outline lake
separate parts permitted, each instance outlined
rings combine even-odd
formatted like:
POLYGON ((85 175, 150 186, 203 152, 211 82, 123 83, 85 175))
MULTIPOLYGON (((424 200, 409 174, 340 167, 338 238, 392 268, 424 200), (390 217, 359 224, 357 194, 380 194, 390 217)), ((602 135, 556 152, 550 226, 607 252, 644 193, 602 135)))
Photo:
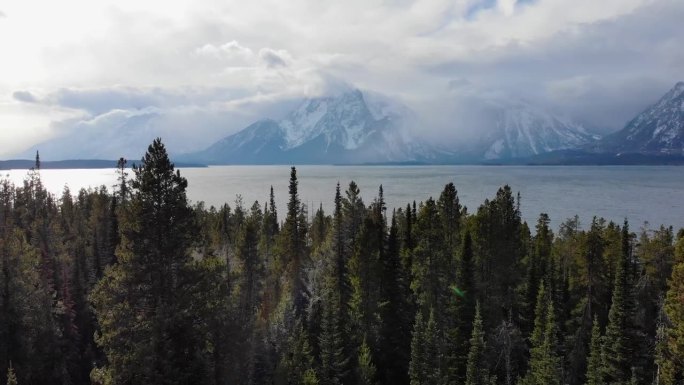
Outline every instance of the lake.
MULTIPOLYGON (((425 200, 431 196, 437 199, 445 184, 452 182, 456 185, 461 202, 473 213, 486 198, 492 198, 500 186, 508 183, 515 192, 521 192, 521 209, 524 219, 533 227, 540 212, 549 213, 555 230, 566 219, 578 214, 582 225, 588 225, 594 215, 621 223, 625 218, 629 219, 634 231, 648 221, 653 228, 661 224, 684 227, 684 167, 672 166, 297 166, 300 199, 309 207, 318 208, 321 203, 328 214, 332 209, 336 183, 339 181, 344 191, 352 179, 358 184, 365 202, 370 203, 377 194, 378 188, 382 183, 388 208, 405 207, 408 202, 425 200)), ((239 194, 247 208, 257 199, 260 203, 267 201, 270 185, 274 187, 277 207, 281 218, 286 209, 290 168, 286 166, 217 166, 206 168, 193 168, 181 169, 181 174, 189 180, 188 197, 194 202, 203 201, 208 205, 218 206, 226 202, 233 206, 239 194)), ((116 182, 115 170, 41 170, 41 177, 48 190, 59 195, 66 184, 75 194, 80 188, 104 185, 111 189, 116 182)), ((3 175, 19 185, 26 175, 25 170, 1 171, 3 175)))

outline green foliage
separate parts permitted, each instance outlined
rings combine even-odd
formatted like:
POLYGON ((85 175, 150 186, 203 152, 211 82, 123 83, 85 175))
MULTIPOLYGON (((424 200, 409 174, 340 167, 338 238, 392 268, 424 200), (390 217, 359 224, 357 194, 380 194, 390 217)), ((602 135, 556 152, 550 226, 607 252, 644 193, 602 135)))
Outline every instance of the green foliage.
POLYGON ((628 226, 626 221, 622 231, 622 255, 618 261, 615 273, 614 286, 603 348, 604 366, 604 375, 608 383, 626 384, 630 380, 634 359, 634 352, 630 343, 633 338, 633 320, 634 302, 633 295, 634 291, 631 273, 631 252, 628 226))
POLYGON ((194 234, 193 216, 185 194, 187 182, 174 168, 160 140, 155 140, 146 153, 140 166, 134 168, 135 178, 132 182, 133 194, 121 221, 122 237, 118 253, 118 263, 110 267, 94 291, 92 297, 101 330, 97 341, 107 356, 108 361, 107 370, 114 383, 136 383, 179 384, 203 377, 203 365, 201 358, 202 340, 197 331, 192 290, 199 278, 191 272, 189 252, 194 234))
POLYGON ((340 314, 342 310, 342 306, 337 288, 336 274, 332 268, 329 274, 326 278, 323 295, 323 313, 321 321, 321 331, 318 339, 320 360, 320 379, 323 384, 342 384, 347 375, 349 360, 345 353, 345 342, 343 339, 343 327, 340 314))
POLYGON ((10 363, 10 365, 7 372, 7 377, 6 384, 9 385, 18 385, 18 382, 17 377, 13 368, 10 363))
POLYGON ((311 355, 311 348, 308 342, 308 337, 301 323, 297 321, 293 328, 292 333, 289 337, 278 368, 276 370, 276 384, 303 384, 307 381, 318 381, 317 377, 313 371, 313 358, 311 355))
POLYGON ((602 338, 597 318, 594 317, 591 335, 590 350, 590 354, 588 360, 586 380, 586 385, 601 385, 604 383, 603 378, 604 369, 602 366, 602 354, 601 350, 602 342, 602 338))
POLYGON ((430 310, 430 316, 426 323, 423 318, 422 313, 423 312, 419 311, 416 318, 411 346, 411 359, 409 367, 410 385, 432 384, 437 383, 440 377, 439 369, 436 365, 438 357, 437 343, 438 333, 434 316, 434 312, 430 310))
POLYGON ((658 375, 660 384, 671 385, 678 384, 684 381, 684 270, 684 237, 680 236, 676 244, 675 255, 675 259, 671 277, 668 281, 669 285, 665 300, 664 309, 666 317, 666 321, 662 327, 662 332, 660 337, 658 346, 657 363, 659 368, 658 375))
POLYGON ((304 266, 308 253, 306 238, 307 234, 306 214, 305 209, 301 204, 299 197, 297 176, 295 167, 292 167, 290 176, 288 209, 284 224, 279 235, 278 246, 281 263, 285 271, 285 275, 288 281, 287 284, 290 290, 287 294, 291 296, 296 317, 303 317, 307 306, 306 285, 306 278, 304 272, 304 266))
POLYGON ((359 376, 359 385, 374 385, 376 376, 376 368, 372 361, 372 355, 370 349, 365 340, 364 340, 359 350, 358 360, 359 376))
POLYGON ((505 186, 497 191, 496 197, 492 200, 485 200, 484 204, 479 207, 474 221, 475 229, 473 236, 475 253, 477 255, 478 289, 483 312, 488 323, 492 325, 497 325, 507 320, 516 303, 515 289, 521 276, 520 272, 523 248, 521 237, 521 222, 520 213, 510 186, 505 186))
POLYGON ((452 328, 449 335, 449 340, 453 343, 448 347, 451 358, 448 365, 449 371, 447 382, 451 383, 464 381, 471 334, 476 311, 476 297, 474 257, 470 232, 466 230, 461 243, 461 247, 456 264, 456 279, 454 285, 464 296, 454 295, 449 305, 452 328))
POLYGON ((485 347, 485 337, 479 303, 476 306, 475 316, 473 321, 471 337, 469 343, 470 347, 466 367, 466 374, 465 385, 488 385, 497 381, 490 376, 484 359, 485 347))
POLYGON ((393 212, 389 224, 382 186, 369 206, 365 206, 358 185, 352 181, 344 194, 337 185, 332 216, 326 216, 321 206, 309 222, 299 194, 296 169, 291 169, 288 208, 280 226, 272 187, 266 204, 245 206, 239 196, 232 206, 207 207, 201 202, 188 206, 185 179, 176 171, 159 139, 154 142, 129 179, 125 160, 118 164, 119 182, 111 194, 105 187, 74 192, 66 188, 59 198, 45 191, 37 166, 19 187, 0 179, 0 370, 21 384, 247 384, 513 384, 645 384, 655 377, 660 385, 684 382, 684 312, 682 308, 684 244, 671 228, 643 229, 637 243, 628 229, 596 217, 585 230, 577 217, 566 220, 554 234, 547 215, 541 214, 533 230, 520 219, 520 200, 507 185, 471 215, 461 206, 455 185, 447 183, 437 200, 414 202, 393 212))
POLYGON ((404 384, 408 383, 408 374, 407 369, 410 358, 411 333, 413 321, 413 315, 411 309, 410 273, 405 269, 401 259, 400 238, 396 215, 393 214, 387 242, 387 249, 381 264, 381 271, 380 302, 379 315, 382 322, 379 333, 379 339, 376 360, 379 370, 378 379, 381 383, 404 384))
POLYGON ((308 369, 304 374, 301 384, 304 385, 318 385, 319 381, 315 370, 311 369, 308 369))
POLYGON ((524 385, 557 385, 561 383, 560 374, 560 360, 557 355, 556 326, 553 302, 551 298, 551 293, 547 292, 542 281, 539 288, 536 308, 535 311, 535 323, 533 332, 531 338, 532 347, 530 353, 529 369, 527 374, 520 383, 524 385))

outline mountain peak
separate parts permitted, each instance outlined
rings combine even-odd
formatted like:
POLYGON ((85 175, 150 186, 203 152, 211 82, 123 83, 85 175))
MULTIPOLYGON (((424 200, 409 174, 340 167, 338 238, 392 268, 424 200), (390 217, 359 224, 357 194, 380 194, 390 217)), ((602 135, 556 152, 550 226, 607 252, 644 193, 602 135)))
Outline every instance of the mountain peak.
POLYGON ((371 127, 376 120, 372 115, 361 91, 357 89, 350 89, 343 92, 312 98, 306 99, 284 119, 280 121, 280 126, 283 128, 287 149, 295 148, 319 136, 324 136, 326 145, 336 143, 347 149, 356 149, 368 134, 371 127))
POLYGON ((495 129, 489 135, 487 143, 489 147, 484 154, 485 159, 494 159, 510 157, 525 157, 551 151, 580 147, 594 140, 594 136, 590 134, 580 125, 554 115, 540 107, 523 100, 515 100, 498 101, 493 116, 495 120, 492 125, 495 129))
POLYGON ((678 97, 684 93, 684 81, 678 81, 672 89, 668 94, 668 96, 670 96, 674 98, 678 97))
POLYGON ((286 163, 363 163, 421 161, 435 156, 432 148, 417 138, 411 138, 403 129, 405 111, 400 104, 374 94, 367 97, 360 89, 347 89, 338 88, 326 94, 305 99, 280 121, 261 120, 218 142, 207 149, 190 157, 209 164, 232 163, 259 164, 286 163))
POLYGON ((634 152, 656 154, 684 154, 684 82, 680 81, 656 103, 637 116, 620 131, 607 137, 603 145, 608 150, 623 152, 634 152))

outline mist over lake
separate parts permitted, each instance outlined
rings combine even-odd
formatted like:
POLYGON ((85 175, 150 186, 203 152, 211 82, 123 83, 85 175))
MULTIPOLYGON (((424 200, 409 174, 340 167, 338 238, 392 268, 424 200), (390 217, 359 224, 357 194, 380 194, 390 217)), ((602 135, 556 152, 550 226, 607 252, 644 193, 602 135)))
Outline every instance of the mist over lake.
MULTIPOLYGON (((325 211, 331 214, 336 184, 339 180, 343 192, 352 180, 359 185, 364 202, 368 204, 377 196, 378 188, 382 184, 388 209, 403 207, 414 200, 420 202, 432 197, 437 198, 445 185, 451 181, 455 184, 462 204, 468 207, 468 212, 474 212, 485 199, 493 197, 499 187, 509 183, 514 192, 520 192, 522 217, 532 226, 541 212, 549 213, 553 230, 568 218, 579 215, 582 226, 588 225, 594 215, 620 223, 627 218, 636 230, 647 221, 652 229, 660 225, 684 227, 684 168, 675 166, 416 166, 297 166, 301 201, 308 206, 310 216, 322 204, 325 211)), ((270 185, 274 188, 277 206, 281 219, 286 209, 289 166, 223 166, 181 169, 181 174, 189 180, 188 196, 193 202, 204 201, 207 206, 219 206, 226 202, 233 208, 239 195, 244 205, 248 209, 256 199, 262 206, 267 201, 270 185)), ((116 181, 115 169, 93 170, 41 170, 41 177, 48 190, 59 195, 66 184, 75 195, 80 188, 105 185, 111 190, 116 181)), ((16 184, 20 184, 26 175, 26 170, 2 171, 2 177, 8 176, 16 184)), ((129 177, 134 176, 129 169, 129 177)))

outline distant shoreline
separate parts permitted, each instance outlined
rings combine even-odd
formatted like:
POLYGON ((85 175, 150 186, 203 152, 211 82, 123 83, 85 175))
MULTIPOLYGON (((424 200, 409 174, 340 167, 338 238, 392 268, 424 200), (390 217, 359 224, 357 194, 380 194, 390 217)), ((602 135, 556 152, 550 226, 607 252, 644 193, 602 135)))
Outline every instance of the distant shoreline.
MULTIPOLYGON (((593 153, 571 150, 561 150, 523 158, 455 162, 425 162, 415 161, 393 162, 341 163, 297 163, 294 165, 338 166, 456 166, 461 165, 466 166, 662 166, 679 166, 684 165, 684 156, 676 155, 663 155, 632 153, 620 154, 593 153)), ((82 159, 75 160, 41 161, 41 169, 116 169, 118 160, 82 159)), ((188 162, 175 162, 175 166, 179 168, 206 168, 212 166, 269 166, 292 165, 292 163, 257 163, 207 164, 188 162)), ((12 160, 0 160, 0 170, 29 170, 35 166, 35 160, 16 159, 12 160)), ((127 166, 130 167, 137 162, 129 161, 127 166)))
MULTIPOLYGON (((44 161, 40 163, 40 169, 117 169, 118 160, 78 159, 76 160, 44 161)), ((28 170, 35 167, 35 160, 15 159, 13 160, 0 160, 0 170, 10 170, 14 169, 23 170, 28 170)), ((176 167, 185 168, 204 168, 208 167, 207 165, 192 163, 179 162, 174 164, 176 167)), ((129 168, 137 162, 133 161, 129 161, 127 167, 129 168)))

